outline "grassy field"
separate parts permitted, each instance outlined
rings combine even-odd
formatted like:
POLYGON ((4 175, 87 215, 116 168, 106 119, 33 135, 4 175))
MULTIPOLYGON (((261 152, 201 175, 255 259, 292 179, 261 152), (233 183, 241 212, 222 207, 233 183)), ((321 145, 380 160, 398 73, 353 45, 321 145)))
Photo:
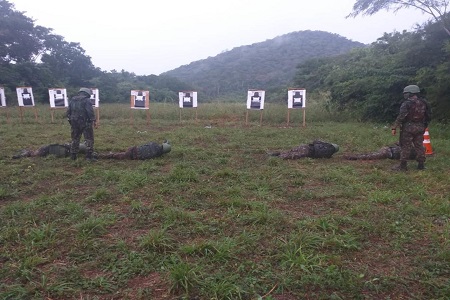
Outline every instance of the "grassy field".
POLYGON ((450 291, 450 170, 450 132, 448 126, 432 123, 429 129, 434 155, 428 158, 425 171, 417 171, 413 161, 407 173, 391 172, 394 160, 364 161, 346 161, 341 156, 346 153, 373 151, 397 141, 390 134, 389 125, 352 122, 350 116, 330 114, 311 104, 306 113, 306 127, 302 127, 301 110, 291 114, 289 127, 286 123, 286 107, 267 104, 260 124, 260 112, 250 111, 247 124, 244 104, 204 104, 197 111, 186 109, 181 112, 172 104, 153 104, 148 125, 145 111, 131 111, 127 106, 109 104, 100 107, 100 126, 95 132, 97 152, 118 151, 150 141, 171 140, 173 151, 159 158, 146 161, 123 161, 101 160, 94 163, 57 157, 11 159, 21 148, 34 149, 46 144, 69 142, 70 128, 61 111, 56 111, 53 124, 48 107, 37 107, 38 122, 32 109, 27 110, 22 122, 15 108, 0 111, 0 286, 0 299, 274 299, 283 300, 306 299, 449 299, 450 291), (266 155, 268 151, 286 150, 318 138, 339 144, 341 150, 330 159, 284 160, 266 155))

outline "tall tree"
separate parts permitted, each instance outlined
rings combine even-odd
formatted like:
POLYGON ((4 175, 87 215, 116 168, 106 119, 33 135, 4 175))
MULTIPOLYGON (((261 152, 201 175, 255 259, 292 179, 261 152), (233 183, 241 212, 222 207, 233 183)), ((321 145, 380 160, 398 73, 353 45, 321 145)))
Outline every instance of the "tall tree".
POLYGON ((355 17, 361 14, 370 16, 382 10, 388 11, 392 10, 396 12, 402 9, 409 8, 417 9, 426 14, 430 15, 436 22, 440 24, 447 34, 450 36, 450 22, 449 15, 447 14, 450 2, 449 0, 357 0, 353 7, 353 11, 346 17, 355 17))
POLYGON ((46 50, 41 57, 41 61, 49 66, 52 70, 59 78, 63 78, 67 76, 67 66, 70 65, 78 54, 77 52, 81 52, 81 54, 84 54, 82 49, 78 49, 80 48, 78 44, 66 42, 61 36, 57 35, 49 34, 46 43, 46 50))
POLYGON ((33 61, 39 56, 45 47, 44 44, 45 38, 50 31, 50 29, 40 26, 35 26, 33 20, 27 17, 20 12, 14 10, 14 5, 4 0, 0 0, 0 61, 4 63, 17 63, 33 61))
POLYGON ((329 107, 347 112, 353 116, 363 120, 392 122, 397 114, 402 101, 401 92, 406 85, 417 84, 421 89, 421 93, 426 96, 433 109, 433 120, 447 122, 450 118, 450 87, 448 83, 450 79, 450 44, 445 33, 438 24, 430 22, 415 32, 402 32, 386 33, 374 43, 367 48, 355 49, 351 52, 337 57, 308 61, 299 65, 294 84, 297 86, 301 85, 311 92, 325 93, 330 96, 329 107))
POLYGON ((100 73, 100 71, 96 70, 92 62, 90 57, 85 54, 85 50, 81 47, 79 43, 66 42, 62 36, 49 34, 45 42, 45 51, 42 52, 41 59, 42 63, 50 69, 56 78, 58 78, 60 82, 65 82, 75 86, 81 86, 86 85, 91 78, 100 73))

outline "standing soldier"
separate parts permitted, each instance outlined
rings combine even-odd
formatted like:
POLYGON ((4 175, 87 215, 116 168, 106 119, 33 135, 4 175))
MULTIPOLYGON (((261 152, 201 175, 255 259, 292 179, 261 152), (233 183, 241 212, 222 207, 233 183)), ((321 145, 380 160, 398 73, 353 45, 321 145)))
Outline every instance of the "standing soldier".
POLYGON ((396 135, 396 128, 400 126, 400 136, 399 140, 401 149, 400 158, 400 165, 394 167, 394 170, 407 171, 407 160, 410 155, 412 148, 414 148, 416 155, 416 160, 418 163, 418 169, 421 170, 425 169, 424 163, 426 159, 425 154, 425 149, 423 145, 424 133, 431 119, 431 108, 425 99, 419 96, 420 88, 416 85, 409 85, 404 88, 403 95, 405 100, 401 105, 399 114, 391 128, 392 130, 392 135, 396 135))
POLYGON ((93 127, 97 128, 95 114, 90 99, 92 92, 89 88, 80 88, 80 89, 76 96, 72 97, 70 100, 66 115, 71 126, 71 159, 76 161, 80 142, 81 135, 84 135, 86 143, 86 160, 93 160, 94 134, 93 127))

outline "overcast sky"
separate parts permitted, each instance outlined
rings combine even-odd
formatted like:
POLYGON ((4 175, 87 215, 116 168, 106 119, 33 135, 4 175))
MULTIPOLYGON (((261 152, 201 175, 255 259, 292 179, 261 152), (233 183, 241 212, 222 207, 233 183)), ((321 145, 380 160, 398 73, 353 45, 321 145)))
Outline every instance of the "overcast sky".
POLYGON ((211 57, 236 47, 261 42, 290 32, 308 30, 319 30, 338 34, 351 40, 369 44, 375 41, 386 32, 413 30, 414 25, 426 21, 429 17, 415 10, 402 10, 397 13, 384 11, 372 16, 362 16, 346 19, 345 16, 352 12, 352 8, 356 0, 192 0, 117 0, 113 1, 97 0, 8 0, 20 11, 34 20, 35 24, 54 29, 53 33, 63 36, 66 41, 80 43, 95 66, 105 71, 123 70, 140 75, 160 74, 191 62, 211 57))

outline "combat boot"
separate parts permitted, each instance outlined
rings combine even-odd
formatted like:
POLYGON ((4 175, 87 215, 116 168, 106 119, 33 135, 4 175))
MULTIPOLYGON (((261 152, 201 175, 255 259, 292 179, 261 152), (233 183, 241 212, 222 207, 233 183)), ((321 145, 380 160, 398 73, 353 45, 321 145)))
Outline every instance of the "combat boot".
POLYGON ((407 161, 401 161, 400 164, 392 168, 392 170, 397 171, 407 171, 407 161))
POLYGON ((94 158, 92 153, 87 153, 85 159, 90 162, 95 162, 96 160, 96 158, 94 158))
POLYGON ((417 169, 420 170, 425 170, 425 167, 424 162, 418 162, 418 166, 417 169))
POLYGON ((75 153, 71 153, 71 160, 76 160, 77 158, 77 154, 75 153))
POLYGON ((22 150, 17 154, 12 157, 14 159, 22 158, 23 157, 27 157, 31 156, 31 151, 29 151, 25 149, 22 150))

